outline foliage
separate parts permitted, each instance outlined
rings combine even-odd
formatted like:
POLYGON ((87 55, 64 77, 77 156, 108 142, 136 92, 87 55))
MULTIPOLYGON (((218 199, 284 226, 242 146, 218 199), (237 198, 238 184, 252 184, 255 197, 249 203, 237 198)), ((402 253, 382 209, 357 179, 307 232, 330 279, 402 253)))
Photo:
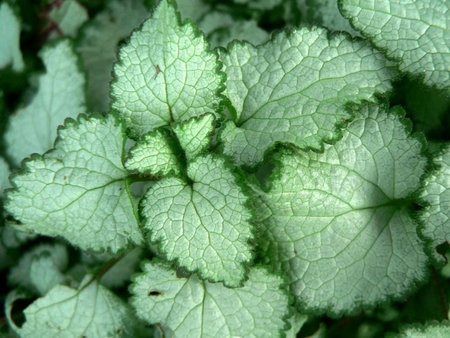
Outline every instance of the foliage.
POLYGON ((4 215, 0 231, 0 263, 4 312, 0 321, 0 336, 11 337, 318 337, 448 337, 450 226, 450 147, 446 131, 450 126, 450 3, 445 0, 408 1, 310 0, 163 0, 55 1, 5 0, 0 5, 0 90, 1 142, 0 177, 4 215))

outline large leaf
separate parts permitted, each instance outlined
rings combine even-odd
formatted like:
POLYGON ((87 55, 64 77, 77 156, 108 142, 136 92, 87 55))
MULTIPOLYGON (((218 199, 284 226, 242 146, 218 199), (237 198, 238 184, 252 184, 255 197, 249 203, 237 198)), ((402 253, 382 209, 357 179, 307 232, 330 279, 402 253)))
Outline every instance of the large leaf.
POLYGON ((427 205, 421 212, 421 216, 424 226, 422 230, 423 234, 432 241, 434 259, 438 262, 443 263, 443 257, 435 251, 435 247, 446 242, 450 241, 450 148, 448 144, 434 160, 437 165, 439 165, 439 169, 435 171, 426 179, 425 186, 422 196, 427 205))
POLYGON ((119 55, 120 60, 114 67, 115 79, 112 84, 111 93, 113 100, 112 107, 118 110, 125 119, 132 136, 136 137, 152 130, 157 127, 170 124, 174 121, 180 121, 212 111, 216 111, 222 99, 220 93, 224 88, 224 74, 219 71, 221 65, 215 52, 210 51, 208 43, 192 22, 181 24, 174 6, 174 2, 170 0, 162 0, 154 12, 152 17, 144 23, 142 27, 133 33, 127 45, 121 48, 119 55))
POLYGON ((131 303, 137 311, 137 315, 149 323, 159 323, 169 327, 174 333, 174 337, 259 337, 278 337, 285 328, 285 320, 289 313, 288 298, 282 288, 283 284, 282 278, 272 275, 264 268, 254 268, 250 271, 249 276, 243 287, 231 289, 224 286, 220 283, 211 283, 201 280, 195 275, 185 278, 178 278, 175 271, 170 269, 168 265, 158 262, 146 262, 142 265, 143 273, 135 276, 130 289, 132 294, 131 303))
POLYGON ((355 120, 350 124, 342 139, 333 146, 327 146, 323 154, 290 150, 283 150, 275 158, 277 166, 270 180, 269 190, 261 195, 259 220, 262 224, 261 251, 269 263, 289 276, 291 292, 295 295, 299 304, 308 311, 327 313, 334 316, 346 313, 353 313, 362 307, 370 307, 391 298, 397 299, 411 291, 416 283, 423 280, 426 274, 426 256, 423 245, 416 232, 416 223, 409 212, 413 196, 418 188, 427 163, 427 158, 421 154, 423 145, 420 140, 410 136, 402 121, 403 112, 399 108, 388 113, 376 106, 367 105, 357 112, 355 120))
POLYGON ((393 0, 340 0, 340 4, 343 13, 351 22, 355 28, 371 39, 376 46, 384 51, 388 57, 398 60, 401 71, 409 72, 417 76, 423 76, 425 83, 431 86, 435 86, 440 89, 450 88, 450 3, 446 0, 427 0, 415 1, 393 0))
POLYGON ((114 114, 106 117, 96 116, 89 118, 82 116, 77 121, 67 120, 64 127, 59 129, 58 138, 54 149, 42 156, 36 154, 23 163, 23 171, 12 178, 12 182, 15 188, 7 193, 6 209, 21 223, 14 228, 52 236, 63 236, 73 244, 85 249, 98 250, 110 249, 113 253, 133 243, 139 244, 143 241, 134 210, 133 202, 128 190, 127 173, 123 167, 122 160, 125 138, 122 124, 114 114))
POLYGON ((241 183, 231 169, 231 165, 224 159, 210 155, 205 155, 197 158, 188 165, 187 174, 192 183, 186 182, 178 178, 168 178, 160 181, 150 188, 140 203, 142 214, 145 218, 144 228, 149 230, 149 241, 158 242, 160 250, 170 260, 177 260, 177 263, 191 271, 198 271, 201 276, 212 281, 222 281, 229 286, 237 286, 241 284, 246 273, 244 264, 249 263, 252 257, 251 246, 248 242, 253 236, 250 222, 251 214, 247 206, 248 198, 241 187, 241 183))
POLYGON ((53 146, 57 127, 63 123, 65 118, 70 117, 74 118, 79 114, 85 112, 85 77, 79 67, 79 59, 73 50, 73 46, 69 39, 59 41, 55 44, 46 46, 41 50, 40 55, 46 67, 46 74, 40 76, 38 82, 38 89, 31 102, 26 106, 19 109, 11 118, 5 135, 8 153, 18 166, 22 159, 33 153, 43 153, 53 146))
POLYGON ((388 91, 391 87, 390 82, 394 75, 383 55, 373 50, 368 43, 357 40, 352 41, 347 35, 342 34, 329 37, 325 29, 318 28, 294 30, 291 34, 281 33, 269 42, 259 47, 254 47, 247 43, 234 43, 227 52, 220 53, 227 75, 227 94, 235 108, 236 120, 227 124, 221 136, 225 153, 233 157, 236 164, 253 166, 262 161, 265 152, 277 142, 289 142, 303 149, 323 149, 323 141, 336 140, 340 134, 337 125, 350 118, 344 107, 348 102, 374 99, 374 94, 388 91))

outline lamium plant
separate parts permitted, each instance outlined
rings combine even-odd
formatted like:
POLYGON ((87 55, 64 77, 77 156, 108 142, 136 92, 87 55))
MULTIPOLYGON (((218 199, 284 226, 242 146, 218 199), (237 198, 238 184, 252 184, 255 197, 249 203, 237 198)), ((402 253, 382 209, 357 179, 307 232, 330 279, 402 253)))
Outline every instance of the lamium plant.
POLYGON ((450 337, 448 317, 450 217, 450 149, 447 143, 450 106, 450 2, 445 0, 341 0, 337 1, 275 0, 50 1, 41 3, 7 0, 0 4, 0 105, 3 139, 0 169, 3 192, 4 223, 0 228, 0 268, 2 272, 4 310, 0 331, 5 337, 380 337, 450 337))

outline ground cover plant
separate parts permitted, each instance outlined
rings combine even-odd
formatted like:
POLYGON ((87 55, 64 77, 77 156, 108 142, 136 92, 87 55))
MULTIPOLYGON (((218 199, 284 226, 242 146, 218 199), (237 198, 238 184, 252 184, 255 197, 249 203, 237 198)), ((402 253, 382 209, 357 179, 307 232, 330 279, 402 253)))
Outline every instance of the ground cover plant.
POLYGON ((448 140, 450 100, 450 1, 271 0, 47 1, 10 0, 0 4, 0 103, 2 143, 1 173, 3 220, 0 230, 0 261, 3 309, 0 318, 0 335, 7 337, 389 337, 450 337, 448 317, 450 214, 450 151, 448 140))

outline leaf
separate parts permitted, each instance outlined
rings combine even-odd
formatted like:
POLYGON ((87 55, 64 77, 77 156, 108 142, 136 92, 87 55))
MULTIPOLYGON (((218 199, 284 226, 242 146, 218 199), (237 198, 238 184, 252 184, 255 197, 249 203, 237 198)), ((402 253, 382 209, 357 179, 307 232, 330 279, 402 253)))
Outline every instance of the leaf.
POLYGON ((77 50, 81 56, 86 70, 88 74, 88 95, 89 103, 94 111, 98 111, 105 112, 109 110, 110 99, 109 94, 109 84, 112 78, 113 63, 117 60, 116 55, 119 42, 128 37, 134 28, 138 26, 149 16, 149 12, 143 4, 143 0, 110 0, 107 4, 106 9, 102 11, 85 25, 82 30, 79 44, 77 50))
POLYGON ((352 28, 347 19, 343 17, 338 8, 338 2, 335 0, 297 0, 297 3, 304 3, 298 6, 303 7, 309 8, 305 14, 305 21, 310 24, 318 25, 323 26, 333 31, 345 31, 349 33, 353 36, 359 36, 359 33, 352 28))
POLYGON ((122 164, 123 151, 125 139, 123 127, 115 115, 110 114, 105 117, 94 115, 90 117, 80 116, 77 121, 67 119, 64 127, 59 129, 55 148, 43 155, 35 155, 23 163, 23 171, 12 178, 14 190, 8 191, 5 207, 21 224, 14 227, 24 231, 31 231, 50 236, 63 236, 73 244, 83 249, 97 251, 109 249, 113 254, 133 243, 140 245, 143 240, 134 211, 127 180, 128 175, 122 164))
POLYGON ((219 71, 221 64, 218 60, 216 53, 209 50, 209 46, 202 35, 191 22, 181 24, 173 2, 169 0, 162 0, 154 12, 152 17, 144 23, 140 30, 134 32, 126 46, 122 47, 119 53, 119 61, 114 68, 115 79, 111 84, 112 107, 118 110, 124 118, 129 129, 132 137, 136 137, 161 126, 168 125, 175 121, 182 121, 211 111, 215 112, 219 108, 222 98, 220 94, 224 88, 224 74, 219 71))
POLYGON ((19 72, 24 69, 24 63, 20 47, 20 39, 21 25, 19 19, 14 12, 8 3, 2 2, 0 5, 0 30, 2 33, 0 36, 0 69, 10 65, 14 71, 19 72))
POLYGON ((389 0, 374 1, 346 0, 340 0, 341 11, 351 22, 353 26, 363 34, 371 39, 375 46, 385 52, 387 57, 398 61, 400 70, 423 78, 425 83, 430 86, 449 91, 450 83, 450 70, 449 66, 450 60, 450 7, 448 1, 438 0, 409 1, 389 0))
POLYGON ((211 283, 201 280, 195 275, 185 278, 178 278, 174 270, 164 263, 147 261, 142 264, 143 273, 136 275, 130 288, 132 294, 131 303, 136 310, 138 317, 150 323, 160 323, 167 326, 174 331, 174 337, 278 337, 285 326, 285 319, 289 312, 289 305, 288 298, 283 289, 283 280, 278 276, 272 275, 265 268, 256 267, 250 270, 249 278, 241 288, 228 289, 219 283, 211 283))
POLYGON ((269 10, 274 9, 272 8, 281 4, 282 0, 234 0, 235 3, 240 4, 247 4, 250 8, 254 9, 265 10, 269 10))
POLYGON ((38 299, 24 310, 26 320, 19 332, 21 338, 50 337, 88 337, 92 338, 117 337, 133 337, 133 327, 136 323, 131 310, 127 304, 95 280, 91 282, 92 276, 87 275, 78 290, 60 285, 55 286, 46 296, 38 299))
POLYGON ((210 11, 211 11, 210 5, 206 3, 202 0, 177 0, 178 9, 184 19, 188 18, 197 23, 200 19, 210 11))
POLYGON ((234 40, 245 40, 256 46, 265 42, 270 38, 269 33, 259 27, 257 21, 253 20, 245 20, 234 17, 230 14, 219 10, 214 10, 206 14, 198 24, 200 29, 205 33, 212 48, 220 46, 226 47, 228 43, 234 40))
POLYGON ((143 135, 140 141, 135 146, 130 149, 130 157, 126 160, 125 165, 126 168, 131 171, 137 171, 144 174, 149 174, 155 176, 167 176, 171 174, 178 176, 182 169, 181 164, 178 158, 176 150, 177 144, 173 137, 168 130, 162 129, 158 129, 143 135))
POLYGON ((428 176, 425 181, 425 189, 420 197, 428 204, 425 208, 421 210, 420 217, 423 223, 422 234, 427 238, 431 240, 432 251, 435 262, 444 263, 444 257, 439 254, 434 248, 450 240, 450 148, 448 144, 437 157, 434 158, 434 162, 440 168, 428 176))
POLYGON ((41 244, 23 254, 20 260, 16 266, 12 267, 8 276, 8 283, 20 286, 27 290, 37 292, 41 295, 45 295, 48 290, 65 279, 61 272, 67 268, 68 262, 68 254, 66 249, 63 245, 59 244, 50 245, 46 244, 41 244), (37 269, 41 265, 46 265, 46 269, 37 269))
POLYGON ((187 174, 193 183, 188 183, 178 178, 167 178, 156 183, 145 195, 140 204, 141 214, 145 217, 144 228, 149 231, 147 238, 149 242, 158 242, 160 251, 170 260, 177 260, 177 263, 191 271, 198 271, 202 278, 208 279, 213 282, 222 281, 228 286, 240 286, 246 274, 244 265, 250 262, 252 258, 252 248, 248 241, 253 238, 250 211, 247 206, 248 198, 241 187, 241 183, 225 159, 211 155, 199 156, 187 166, 187 174))
POLYGON ((106 286, 111 288, 115 288, 120 287, 127 283, 129 283, 131 275, 135 273, 139 265, 140 257, 142 256, 143 252, 142 248, 136 247, 128 253, 122 258, 111 268, 103 275, 101 279, 101 283, 106 286))
POLYGON ((33 153, 43 153, 52 147, 56 136, 56 128, 68 117, 74 118, 80 113, 85 111, 85 97, 84 93, 85 77, 79 67, 79 60, 73 50, 73 46, 70 40, 64 39, 43 48, 40 54, 46 68, 46 74, 39 76, 38 90, 30 103, 26 106, 17 110, 15 114, 10 118, 9 125, 5 134, 7 145, 7 152, 17 165, 26 157, 33 153))
POLYGON ((54 6, 48 15, 49 19, 51 20, 51 24, 57 24, 58 31, 53 31, 49 38, 56 38, 62 35, 65 36, 69 36, 73 38, 77 37, 78 30, 88 19, 88 15, 87 11, 78 1, 72 0, 66 0, 58 5, 54 6))
POLYGON ((360 309, 374 306, 389 299, 399 299, 425 278, 427 258, 422 243, 417 234, 415 221, 409 212, 427 164, 427 159, 422 153, 422 140, 409 135, 410 126, 405 127, 404 113, 399 107, 387 114, 386 107, 380 108, 374 105, 365 105, 359 111, 354 107, 356 118, 348 127, 342 139, 333 146, 326 146, 323 154, 282 149, 275 159, 277 165, 274 173, 270 178, 268 191, 261 194, 261 202, 257 205, 259 212, 258 220, 262 225, 260 248, 267 261, 277 270, 283 270, 289 277, 291 291, 304 311, 333 316, 354 313, 360 309))
POLYGON ((386 338, 447 338, 450 334, 450 326, 448 321, 436 322, 438 321, 429 321, 424 324, 420 324, 416 323, 403 326, 399 334, 389 333, 386 336, 386 338))
POLYGON ((211 114, 206 114, 199 117, 192 118, 185 122, 174 125, 173 129, 178 139, 181 146, 185 152, 186 158, 190 161, 206 150, 210 146, 211 140, 211 136, 214 130, 214 115, 210 113, 211 114))
POLYGON ((387 92, 391 87, 390 82, 395 75, 382 55, 371 48, 369 44, 359 40, 350 40, 347 35, 341 34, 329 38, 326 30, 319 28, 293 30, 292 34, 280 33, 269 42, 256 48, 246 43, 236 43, 231 45, 227 53, 222 52, 221 56, 227 75, 227 93, 236 111, 235 122, 228 123, 221 135, 224 146, 224 152, 232 157, 237 165, 254 166, 263 160, 264 153, 278 142, 289 142, 303 149, 322 150, 324 141, 329 142, 339 139, 340 131, 336 128, 351 117, 344 109, 346 104, 363 100, 374 100, 374 95, 387 92))
POLYGON ((10 187, 8 177, 10 173, 9 167, 3 157, 0 157, 0 198, 3 198, 3 193, 4 189, 10 187))

